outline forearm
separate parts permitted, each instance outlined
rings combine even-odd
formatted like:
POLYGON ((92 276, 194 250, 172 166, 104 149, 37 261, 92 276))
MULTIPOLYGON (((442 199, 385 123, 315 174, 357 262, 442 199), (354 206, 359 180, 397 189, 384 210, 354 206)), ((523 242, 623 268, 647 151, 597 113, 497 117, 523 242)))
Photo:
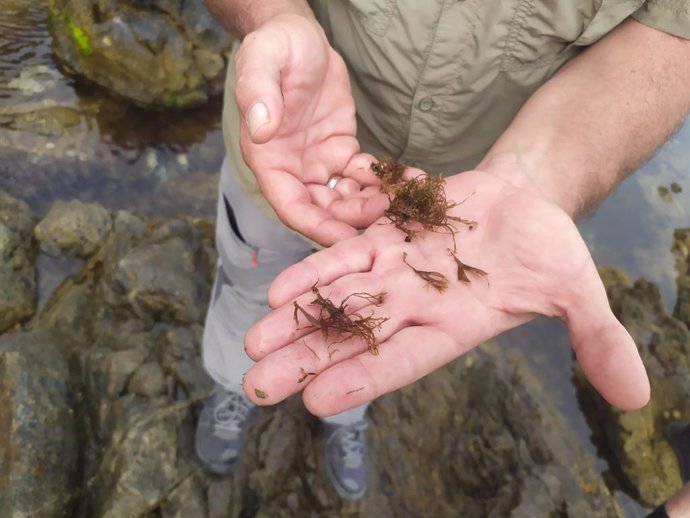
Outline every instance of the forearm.
POLYGON ((313 18, 313 13, 305 0, 204 0, 207 7, 223 24, 229 30, 237 37, 242 38, 273 17, 280 14, 296 14, 313 18))
POLYGON ((654 153, 682 122, 690 107, 690 68, 686 65, 690 57, 690 42, 655 30, 631 20, 626 22, 564 67, 528 100, 509 127, 490 150, 478 168, 496 171, 510 181, 508 170, 519 170, 513 181, 535 190, 556 203, 572 216, 581 214, 606 196, 618 182, 654 153))

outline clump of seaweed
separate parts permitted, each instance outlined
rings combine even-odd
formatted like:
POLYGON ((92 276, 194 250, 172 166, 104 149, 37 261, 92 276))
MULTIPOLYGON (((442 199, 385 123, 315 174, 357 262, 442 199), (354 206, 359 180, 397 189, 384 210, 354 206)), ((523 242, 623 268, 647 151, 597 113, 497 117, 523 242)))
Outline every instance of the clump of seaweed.
POLYGON ((382 181, 380 190, 389 196, 389 207, 384 213, 398 229, 404 232, 406 236, 405 240, 409 242, 419 234, 419 230, 411 228, 410 225, 416 223, 424 230, 435 232, 446 232, 454 236, 456 230, 449 221, 456 221, 466 225, 471 230, 477 227, 477 222, 453 216, 448 216, 448 211, 460 204, 446 199, 443 176, 421 176, 403 181, 400 167, 404 172, 404 166, 395 163, 385 162, 385 166, 378 165, 379 174, 374 167, 378 164, 372 164, 372 168, 382 181))
POLYGON ((332 333, 340 336, 337 340, 328 345, 330 355, 334 353, 329 348, 335 344, 343 342, 351 338, 356 337, 362 338, 367 345, 369 352, 375 355, 378 354, 378 343, 375 333, 388 318, 377 318, 373 316, 373 312, 367 316, 356 313, 346 315, 347 302, 350 298, 355 297, 364 299, 378 307, 383 303, 385 292, 374 295, 365 292, 349 294, 338 306, 328 298, 322 296, 315 284, 311 289, 316 297, 310 304, 319 308, 318 316, 313 316, 295 301, 294 306, 294 318, 296 325, 299 325, 298 316, 300 312, 308 323, 308 328, 320 329, 325 341, 332 333))
POLYGON ((426 283, 425 287, 430 286, 435 289, 440 293, 443 293, 449 286, 449 282, 446 276, 439 272, 418 270, 407 261, 407 253, 403 251, 403 262, 412 269, 414 273, 424 280, 426 283))
MULTIPOLYGON (((476 221, 448 215, 448 211, 464 202, 455 202, 447 200, 442 176, 419 176, 404 181, 405 165, 391 160, 382 160, 371 164, 371 169, 381 182, 380 191, 388 195, 389 207, 384 213, 395 226, 405 234, 405 241, 410 242, 420 234, 422 230, 451 234, 453 241, 453 249, 449 251, 456 263, 458 270, 458 280, 462 282, 471 282, 466 273, 487 277, 487 273, 480 269, 463 264, 455 254, 457 247, 455 236, 457 231, 450 221, 454 221, 466 225, 470 231, 478 227, 476 221)), ((415 273, 440 292, 448 288, 448 280, 442 273, 418 270, 406 262, 406 253, 402 259, 415 273)))
POLYGON ((403 164, 390 159, 386 159, 371 164, 371 168, 374 173, 379 179, 381 183, 380 187, 380 191, 386 193, 390 193, 393 186, 402 182, 403 180, 403 176, 406 166, 403 164))

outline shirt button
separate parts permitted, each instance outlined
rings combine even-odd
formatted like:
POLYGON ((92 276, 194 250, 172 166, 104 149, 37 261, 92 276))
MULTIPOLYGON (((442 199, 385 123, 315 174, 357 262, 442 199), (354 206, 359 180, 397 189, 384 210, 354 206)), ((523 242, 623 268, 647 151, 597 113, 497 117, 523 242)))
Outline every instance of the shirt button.
POLYGON ((430 111, 434 104, 432 98, 428 97, 423 97, 420 101, 418 105, 420 110, 426 112, 430 111))

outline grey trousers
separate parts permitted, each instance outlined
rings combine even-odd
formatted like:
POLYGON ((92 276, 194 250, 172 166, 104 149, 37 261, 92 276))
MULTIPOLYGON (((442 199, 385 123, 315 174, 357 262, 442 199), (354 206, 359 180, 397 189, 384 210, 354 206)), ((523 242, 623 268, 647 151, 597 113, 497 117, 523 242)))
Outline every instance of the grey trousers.
MULTIPOLYGON (((246 332, 256 321, 270 311, 267 302, 267 291, 274 278, 283 270, 301 260, 310 253, 311 245, 297 234, 268 216, 249 199, 238 185, 226 159, 223 165, 220 179, 216 229, 216 244, 219 255, 219 261, 206 320, 203 339, 203 360, 206 370, 213 379, 227 390, 242 392, 242 376, 254 364, 243 349, 243 339, 246 332)), ((344 425, 363 419, 368 403, 334 416, 324 418, 328 423, 344 425)))

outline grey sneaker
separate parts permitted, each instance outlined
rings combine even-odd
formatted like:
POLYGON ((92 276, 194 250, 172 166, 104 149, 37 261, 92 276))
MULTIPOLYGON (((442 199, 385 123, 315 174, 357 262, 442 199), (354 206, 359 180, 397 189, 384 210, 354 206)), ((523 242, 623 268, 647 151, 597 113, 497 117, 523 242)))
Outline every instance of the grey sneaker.
POLYGON ((358 500, 365 494, 368 463, 368 449, 366 441, 365 431, 368 425, 366 421, 362 420, 349 425, 343 426, 325 423, 326 433, 326 470, 331 483, 342 498, 348 500, 358 500))
POLYGON ((245 443, 247 434, 257 416, 258 410, 255 405, 248 400, 244 394, 225 390, 221 385, 216 385, 214 391, 206 398, 197 424, 195 445, 198 458, 207 470, 216 474, 223 475, 231 473, 236 466, 245 443))

